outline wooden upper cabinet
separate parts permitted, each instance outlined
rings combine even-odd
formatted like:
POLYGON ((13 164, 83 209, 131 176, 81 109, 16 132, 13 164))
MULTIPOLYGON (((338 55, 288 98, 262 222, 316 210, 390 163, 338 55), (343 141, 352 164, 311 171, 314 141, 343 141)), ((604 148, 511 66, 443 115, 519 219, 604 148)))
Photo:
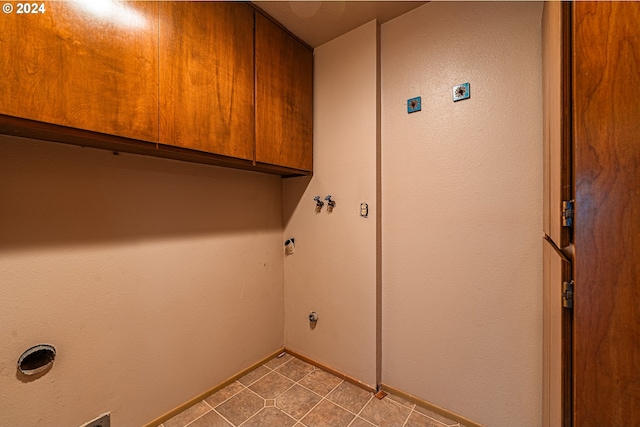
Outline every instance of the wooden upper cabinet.
POLYGON ((313 103, 313 52, 265 17, 256 12, 256 162, 282 166, 307 171, 312 171, 313 103))
POLYGON ((59 2, 49 1, 36 13, 18 13, 20 7, 31 9, 32 4, 11 2, 14 7, 13 13, 3 13, 0 22, 0 114, 148 141, 158 141, 158 75, 157 2, 119 2, 108 8, 96 8, 93 2, 59 2))
POLYGON ((233 2, 160 2, 160 9, 160 143, 243 159, 253 160, 255 135, 254 110, 253 9, 244 4, 233 2))

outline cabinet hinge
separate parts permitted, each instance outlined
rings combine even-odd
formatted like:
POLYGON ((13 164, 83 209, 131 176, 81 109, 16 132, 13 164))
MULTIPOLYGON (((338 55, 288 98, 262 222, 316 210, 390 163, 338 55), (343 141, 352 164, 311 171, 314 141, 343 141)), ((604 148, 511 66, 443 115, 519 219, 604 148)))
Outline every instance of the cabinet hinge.
POLYGON ((574 281, 572 280, 568 282, 563 282, 562 287, 562 293, 563 307, 568 308, 573 308, 574 292, 574 281))
POLYGON ((571 200, 567 201, 562 201, 562 226, 569 227, 573 227, 574 212, 574 208, 575 200, 571 200))

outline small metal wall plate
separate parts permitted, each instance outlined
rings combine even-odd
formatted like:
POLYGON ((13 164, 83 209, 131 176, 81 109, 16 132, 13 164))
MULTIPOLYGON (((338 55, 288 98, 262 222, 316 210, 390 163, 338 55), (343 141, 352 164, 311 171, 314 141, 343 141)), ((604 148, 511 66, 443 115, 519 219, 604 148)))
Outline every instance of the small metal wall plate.
POLYGON ((463 84, 459 85, 453 87, 452 91, 453 97, 453 101, 455 102, 470 98, 470 85, 468 82, 463 84))

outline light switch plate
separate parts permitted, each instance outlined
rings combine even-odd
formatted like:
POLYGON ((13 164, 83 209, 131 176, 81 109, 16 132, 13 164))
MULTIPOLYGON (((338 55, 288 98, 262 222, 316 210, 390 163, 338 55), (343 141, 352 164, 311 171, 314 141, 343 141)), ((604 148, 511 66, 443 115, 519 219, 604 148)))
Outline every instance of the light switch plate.
POLYGON ((416 97, 407 100, 407 110, 408 114, 416 112, 421 111, 421 97, 416 97))
POLYGON ((455 102, 470 98, 470 85, 468 82, 463 84, 459 85, 453 87, 452 91, 453 97, 453 101, 455 102))

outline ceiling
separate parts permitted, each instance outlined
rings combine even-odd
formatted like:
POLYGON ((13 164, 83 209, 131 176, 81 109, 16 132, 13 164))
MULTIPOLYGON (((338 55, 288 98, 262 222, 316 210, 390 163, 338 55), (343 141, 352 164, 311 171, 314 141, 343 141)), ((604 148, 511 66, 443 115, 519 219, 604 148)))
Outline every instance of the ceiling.
POLYGON ((388 21, 426 3, 425 1, 339 1, 335 0, 321 1, 267 1, 253 0, 254 4, 269 14, 302 40, 312 47, 317 47, 376 18, 380 24, 388 21))

